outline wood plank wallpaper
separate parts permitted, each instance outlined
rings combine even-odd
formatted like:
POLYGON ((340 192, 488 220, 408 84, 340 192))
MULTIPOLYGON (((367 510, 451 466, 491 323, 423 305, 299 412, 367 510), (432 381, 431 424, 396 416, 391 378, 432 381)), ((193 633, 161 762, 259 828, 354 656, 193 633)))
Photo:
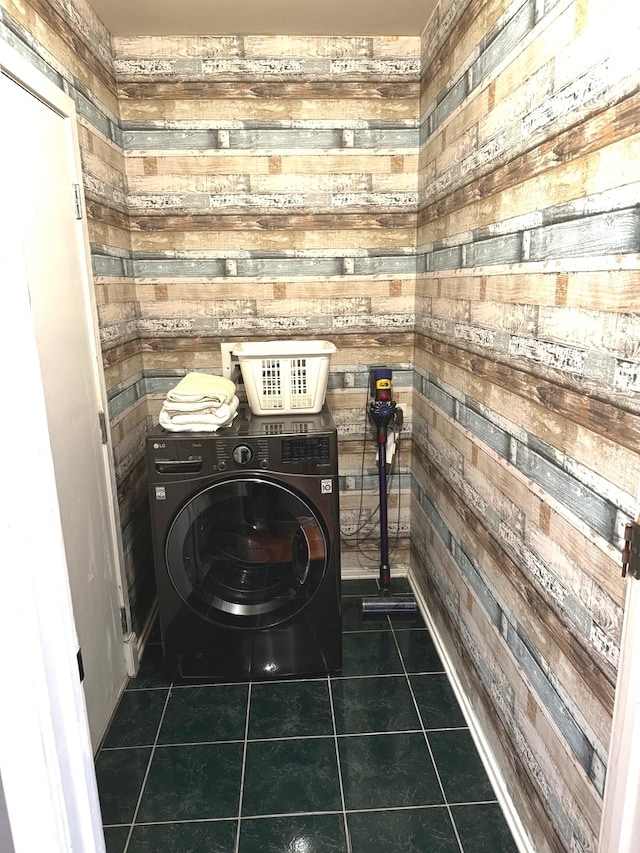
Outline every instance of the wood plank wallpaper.
MULTIPOLYGON (((132 385, 149 401, 149 427, 156 419, 165 393, 187 369, 219 370, 221 341, 328 338, 339 348, 332 361, 329 401, 339 427, 344 569, 365 566, 377 572, 375 513, 377 486, 374 450, 364 418, 369 365, 391 363, 396 369, 396 384, 407 410, 406 436, 410 434, 411 369, 415 294, 420 42, 417 38, 347 38, 213 37, 209 38, 118 38, 113 41, 127 179, 131 250, 129 260, 136 287, 136 341, 144 360, 140 376, 129 375, 112 400, 114 418, 122 401, 126 409, 132 385), (367 434, 365 461, 361 447, 367 434)), ((400 456, 391 512, 396 553, 403 569, 408 565, 410 492, 408 439, 400 456)), ((130 320, 125 302, 120 317, 115 306, 102 331, 115 341, 124 340, 130 320)))
POLYGON ((375 445, 365 419, 369 366, 392 365, 399 402, 406 416, 389 513, 395 564, 400 572, 408 568, 410 492, 409 462, 415 284, 420 45, 419 38, 294 39, 290 38, 198 38, 112 39, 83 3, 0 0, 2 35, 71 94, 78 108, 85 192, 126 566, 135 630, 141 630, 153 594, 144 439, 156 421, 164 395, 188 369, 220 371, 220 341, 326 337, 338 345, 330 377, 329 400, 340 430, 340 445, 344 567, 378 570, 375 445))
POLYGON ((442 0, 421 38, 111 38, 83 0, 0 0, 0 35, 70 94, 77 104, 86 201, 129 593, 137 632, 141 630, 154 594, 143 447, 167 391, 189 369, 220 371, 220 341, 326 337, 336 343, 327 397, 339 427, 343 567, 377 570, 375 449, 365 417, 369 367, 390 365, 405 421, 390 512, 394 567, 413 571, 504 776, 505 783, 536 851, 596 851, 626 588, 620 574, 621 531, 634 510, 640 472, 640 317, 637 306, 640 228, 638 8, 623 0, 442 0))
POLYGON ((620 554, 625 523, 633 516, 640 477, 638 370, 640 319, 637 300, 640 239, 640 191, 637 51, 629 49, 638 35, 639 12, 626 2, 442 1, 423 37, 421 98, 415 372, 412 538, 412 563, 483 724, 537 850, 596 851, 619 654, 625 589, 620 554))

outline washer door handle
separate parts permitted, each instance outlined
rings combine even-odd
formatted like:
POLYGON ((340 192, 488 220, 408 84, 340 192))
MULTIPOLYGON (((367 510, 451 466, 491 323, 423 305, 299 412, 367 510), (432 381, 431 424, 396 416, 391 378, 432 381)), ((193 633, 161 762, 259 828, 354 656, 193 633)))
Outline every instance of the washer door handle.
POLYGON ((302 586, 306 580, 312 561, 316 559, 324 559, 324 538, 320 529, 315 522, 310 520, 297 528, 293 536, 293 553, 292 562, 295 577, 302 586))

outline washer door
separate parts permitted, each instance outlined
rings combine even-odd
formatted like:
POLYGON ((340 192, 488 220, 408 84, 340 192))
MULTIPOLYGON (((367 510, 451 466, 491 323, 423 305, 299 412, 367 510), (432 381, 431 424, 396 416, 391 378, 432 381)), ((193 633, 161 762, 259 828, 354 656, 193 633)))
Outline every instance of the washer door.
POLYGON ((227 480, 211 485, 197 494, 179 511, 171 525, 166 542, 166 563, 170 579, 181 598, 197 613, 215 623, 245 628, 267 627, 282 622, 303 608, 318 588, 326 572, 328 557, 327 537, 314 511, 303 498, 282 484, 259 477, 227 480))

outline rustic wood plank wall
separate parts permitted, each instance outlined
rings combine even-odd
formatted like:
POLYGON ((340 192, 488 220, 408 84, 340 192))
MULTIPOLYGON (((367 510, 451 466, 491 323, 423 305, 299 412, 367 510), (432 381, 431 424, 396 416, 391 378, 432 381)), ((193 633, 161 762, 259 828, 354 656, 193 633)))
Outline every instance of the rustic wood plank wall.
MULTIPOLYGON (((128 582, 136 630, 140 630, 153 593, 143 439, 156 421, 164 394, 189 369, 220 371, 219 343, 223 340, 324 337, 339 344, 331 370, 329 399, 340 429, 345 567, 375 569, 376 499, 374 442, 369 439, 364 413, 370 364, 392 365, 406 416, 404 435, 410 436, 411 366, 415 272, 420 43, 418 39, 239 39, 112 39, 85 3, 1 0, 1 35, 71 94, 77 105, 93 267, 128 582)), ((390 518, 399 571, 408 567, 409 497, 409 439, 402 444, 390 518)))
MULTIPOLYGON (((364 419, 369 365, 383 363, 394 367, 396 384, 407 412, 405 435, 410 435, 412 333, 414 329, 420 45, 419 38, 349 38, 216 37, 207 38, 115 38, 114 51, 126 162, 132 265, 136 291, 138 347, 143 359, 139 376, 128 373, 130 386, 149 400, 149 426, 155 422, 165 393, 187 369, 220 371, 220 341, 327 337, 339 347, 332 361, 328 400, 339 427, 344 568, 378 568, 370 540, 377 535, 376 518, 366 523, 376 506, 375 446, 364 419), (363 466, 362 442, 368 438, 363 466)), ((400 506, 391 508, 392 536, 400 539, 396 556, 403 571, 408 565, 409 497, 409 441, 399 459, 400 506)), ((108 318, 114 339, 124 340, 129 316, 115 312, 108 318)))
POLYGON ((638 93, 640 70, 632 44, 638 35, 639 12, 628 3, 569 0, 442 0, 423 38, 422 61, 416 321, 412 538, 413 564, 497 756, 536 850, 596 850, 620 644, 625 589, 620 555, 624 525, 633 515, 640 476, 639 317, 637 298, 640 238, 640 198, 638 93))
POLYGON ((621 531, 633 511, 638 484, 639 376, 637 287, 640 198, 636 5, 612 0, 442 0, 422 39, 165 38, 112 40, 83 0, 0 0, 0 35, 73 96, 77 105, 96 289, 129 583, 137 620, 143 620, 151 584, 143 442, 169 387, 188 369, 220 370, 220 341, 293 337, 329 338, 337 344, 327 397, 339 424, 344 567, 375 566, 375 467, 364 414, 370 365, 390 365, 405 421, 398 492, 391 497, 390 520, 399 537, 395 561, 406 567, 410 529, 414 568, 537 850, 595 851, 619 650, 625 584, 620 577, 621 531))

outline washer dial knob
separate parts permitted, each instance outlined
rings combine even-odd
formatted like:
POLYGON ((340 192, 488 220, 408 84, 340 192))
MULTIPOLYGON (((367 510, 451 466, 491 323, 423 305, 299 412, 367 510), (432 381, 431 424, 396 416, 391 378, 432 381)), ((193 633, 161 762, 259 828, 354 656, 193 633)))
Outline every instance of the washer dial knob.
POLYGON ((232 455, 235 462, 239 465, 244 465, 248 464, 252 461, 254 454, 252 448, 245 444, 241 444, 236 446, 233 450, 232 455))

